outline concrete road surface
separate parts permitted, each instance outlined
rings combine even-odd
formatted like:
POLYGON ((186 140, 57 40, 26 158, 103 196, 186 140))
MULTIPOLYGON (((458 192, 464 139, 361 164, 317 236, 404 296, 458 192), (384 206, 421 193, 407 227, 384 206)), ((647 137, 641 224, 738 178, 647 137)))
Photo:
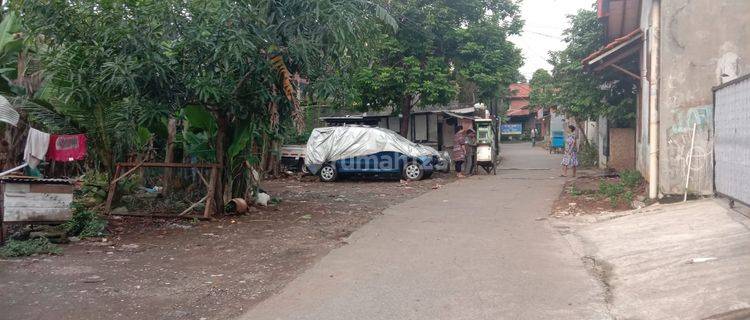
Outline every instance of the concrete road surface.
POLYGON ((529 144, 503 145, 504 163, 497 176, 481 176, 465 179, 388 209, 384 214, 351 235, 347 245, 333 251, 276 295, 263 302, 240 318, 253 320, 280 319, 362 320, 369 319, 609 319, 602 287, 587 271, 581 259, 574 254, 565 240, 544 220, 563 183, 558 170, 559 156, 551 156, 539 148, 532 149, 529 144))

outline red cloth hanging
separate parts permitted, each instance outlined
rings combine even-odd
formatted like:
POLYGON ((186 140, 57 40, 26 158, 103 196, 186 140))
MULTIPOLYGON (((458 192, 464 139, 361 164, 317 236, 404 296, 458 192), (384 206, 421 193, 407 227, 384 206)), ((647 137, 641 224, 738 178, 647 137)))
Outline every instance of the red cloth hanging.
POLYGON ((74 135, 51 135, 47 155, 48 160, 63 162, 76 161, 84 159, 87 151, 87 140, 85 134, 78 134, 74 135))

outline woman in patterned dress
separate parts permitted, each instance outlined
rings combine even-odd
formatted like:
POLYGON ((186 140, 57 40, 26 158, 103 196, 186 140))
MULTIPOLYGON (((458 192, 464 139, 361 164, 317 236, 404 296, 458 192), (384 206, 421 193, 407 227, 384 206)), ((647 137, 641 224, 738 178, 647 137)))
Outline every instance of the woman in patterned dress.
POLYGON ((562 177, 567 177, 568 168, 572 166, 572 176, 575 177, 577 168, 579 165, 577 158, 577 140, 575 130, 576 129, 573 125, 569 125, 570 133, 566 140, 565 152, 561 163, 562 167, 562 177))

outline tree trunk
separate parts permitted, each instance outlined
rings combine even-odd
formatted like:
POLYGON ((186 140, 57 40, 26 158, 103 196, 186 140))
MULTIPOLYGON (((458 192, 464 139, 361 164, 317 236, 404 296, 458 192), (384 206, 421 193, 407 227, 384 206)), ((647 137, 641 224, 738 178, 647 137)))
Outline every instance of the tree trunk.
MULTIPOLYGON (((177 128, 177 119, 172 116, 170 116, 167 127, 167 131, 168 135, 167 139, 166 148, 165 158, 164 162, 169 163, 174 162, 174 144, 177 128)), ((164 193, 167 194, 171 192, 173 187, 173 180, 174 180, 172 168, 165 168, 164 185, 164 193)))
POLYGON ((581 138, 576 140, 578 140, 579 147, 578 145, 580 151, 580 147, 589 145, 589 141, 586 134, 585 130, 586 126, 585 123, 587 122, 583 121, 583 122, 577 119, 576 118, 576 123, 578 134, 578 136, 581 138))
POLYGON ((409 128, 410 124, 410 118, 412 106, 412 96, 408 94, 404 96, 401 108, 401 116, 402 116, 400 128, 400 134, 404 137, 408 137, 409 128))
POLYGON ((268 160, 269 138, 267 132, 263 132, 261 136, 260 158, 259 169, 259 180, 263 180, 268 170, 268 166, 269 158, 268 160))
POLYGON ((278 177, 280 170, 281 165, 279 156, 280 154, 280 141, 277 139, 272 139, 270 142, 270 152, 268 154, 269 160, 269 171, 272 177, 278 177))
POLYGON ((226 181, 227 166, 225 156, 225 149, 226 137, 229 124, 227 117, 219 112, 215 111, 214 114, 217 124, 217 128, 215 144, 215 151, 216 163, 220 165, 221 169, 218 172, 218 176, 216 180, 214 197, 216 206, 216 212, 220 214, 223 213, 224 205, 224 189, 226 181))
POLYGON ((104 123, 105 113, 103 109, 100 105, 96 105, 93 109, 97 128, 95 132, 98 136, 98 144, 94 145, 99 153, 100 159, 105 171, 112 177, 114 174, 115 166, 114 162, 115 158, 113 154, 112 143, 107 131, 104 123))
POLYGON ((25 146, 26 126, 24 125, 26 117, 22 115, 17 127, 6 125, 5 134, 5 139, 7 144, 6 159, 4 165, 3 170, 7 170, 15 167, 22 163, 23 163, 22 156, 25 146))

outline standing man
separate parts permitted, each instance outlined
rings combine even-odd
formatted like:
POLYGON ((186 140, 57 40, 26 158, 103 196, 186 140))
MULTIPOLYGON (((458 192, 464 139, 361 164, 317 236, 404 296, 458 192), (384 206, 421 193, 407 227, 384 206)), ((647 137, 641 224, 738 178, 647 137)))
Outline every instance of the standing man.
POLYGON ((530 133, 532 144, 532 148, 535 147, 537 132, 536 127, 532 128, 530 133))

